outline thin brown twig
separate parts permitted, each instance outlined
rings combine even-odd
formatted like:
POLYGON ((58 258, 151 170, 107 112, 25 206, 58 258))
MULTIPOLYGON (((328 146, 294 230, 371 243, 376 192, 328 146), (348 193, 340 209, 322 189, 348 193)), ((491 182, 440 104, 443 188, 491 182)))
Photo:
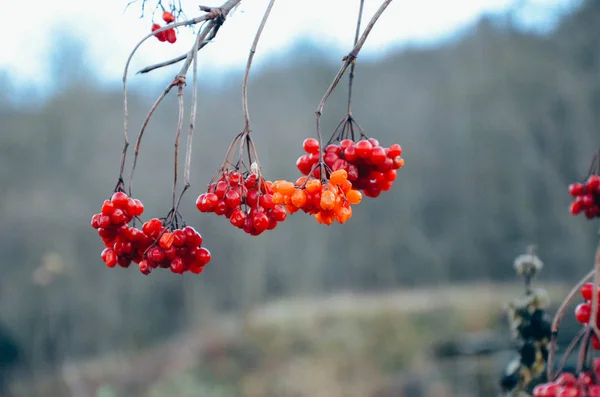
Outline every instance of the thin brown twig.
POLYGON ((178 177, 178 165, 179 143, 180 139, 181 131, 183 127, 184 109, 184 100, 183 93, 184 83, 180 83, 178 87, 178 107, 179 113, 178 118, 177 129, 175 137, 174 148, 174 175, 172 197, 172 207, 175 208, 176 198, 176 192, 178 177))
POLYGON ((592 270, 575 285, 567 295, 559 307, 556 313, 551 326, 551 340, 549 344, 549 350, 546 370, 547 374, 547 379, 552 379, 553 366, 556 349, 556 337, 558 333, 559 326, 567 308, 579 292, 584 284, 590 281, 590 279, 595 275, 595 270, 592 270))
POLYGON ((590 319, 588 323, 592 329, 596 338, 600 341, 600 330, 597 323, 599 299, 598 294, 598 287, 600 283, 600 242, 595 253, 594 272, 594 282, 593 287, 592 306, 592 310, 590 319))
POLYGON ((175 79, 165 88, 161 94, 157 99, 151 108, 145 119, 139 132, 136 141, 133 163, 129 179, 129 187, 128 185, 129 196, 132 196, 132 186, 133 178, 139 154, 139 152, 143 135, 151 117, 162 101, 170 91, 171 89, 179 84, 179 79, 175 79))
MULTIPOLYGON (((356 62, 352 62, 349 75, 348 101, 348 114, 351 115, 352 113, 351 109, 352 99, 352 91, 353 85, 354 75, 356 64, 356 62)), ((356 46, 359 38, 363 12, 364 8, 364 0, 360 0, 359 11, 357 20, 355 36, 354 41, 354 46, 356 46)))
POLYGON ((243 81, 242 92, 242 103, 245 122, 245 130, 250 131, 250 120, 248 106, 248 84, 250 71, 255 52, 256 52, 257 46, 271 11, 276 0, 270 0, 262 19, 253 41, 248 58, 243 81))
MULTIPOLYGON (((378 19, 393 0, 384 0, 380 7, 373 16, 352 50, 351 50, 349 54, 343 58, 344 63, 340 69, 318 105, 316 112, 316 120, 317 138, 322 148, 321 127, 320 119, 326 103, 328 99, 338 85, 346 70, 356 59, 365 42, 378 19)), ((319 162, 321 175, 320 176, 322 180, 324 176, 323 157, 323 151, 320 151, 319 158, 319 162)))
MULTIPOLYGON (((589 335, 587 327, 583 329, 577 334, 569 344, 565 351, 565 352, 559 363, 558 368, 558 373, 562 372, 567 361, 577 346, 578 343, 584 338, 583 345, 587 345, 586 340, 588 339, 583 337, 587 334, 589 335)), ((555 379, 548 379, 549 382, 555 379)), ((580 354, 581 356, 581 351, 580 354)))
MULTIPOLYGON (((198 34, 194 47, 192 50, 193 62, 192 107, 191 105, 189 127, 187 140, 186 157, 184 169, 184 186, 181 195, 189 188, 190 184, 191 161, 192 151, 192 143, 196 117, 197 113, 197 105, 198 97, 197 93, 198 85, 198 64, 197 55, 199 48, 200 42, 204 40, 204 32, 198 34)), ((205 33, 208 34, 209 30, 205 33)))
MULTIPOLYGON (((143 39, 138 42, 129 55, 126 62, 123 73, 124 118, 124 145, 122 157, 121 176, 125 163, 127 150, 129 145, 128 136, 128 121, 129 117, 128 113, 127 78, 130 64, 133 57, 142 44, 150 38, 160 33, 180 26, 193 25, 209 20, 213 23, 217 20, 216 26, 221 26, 229 12, 239 4, 243 0, 228 0, 221 7, 208 9, 206 14, 199 17, 176 23, 172 23, 146 35, 143 39)), ((172 82, 155 104, 160 103, 173 86, 172 82)), ((211 38, 215 37, 217 28, 211 38)), ((136 143, 136 149, 139 150, 139 147, 136 143)), ((135 164, 132 170, 132 174, 135 167, 135 164)), ((131 180, 129 189, 131 189, 131 180)))

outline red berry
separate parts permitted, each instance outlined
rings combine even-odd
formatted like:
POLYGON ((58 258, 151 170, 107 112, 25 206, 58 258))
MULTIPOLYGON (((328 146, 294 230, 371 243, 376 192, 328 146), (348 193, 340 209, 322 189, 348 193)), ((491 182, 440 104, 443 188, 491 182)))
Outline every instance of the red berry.
POLYGON ((146 275, 150 274, 152 269, 149 265, 147 260, 142 260, 141 262, 140 260, 139 266, 138 264, 141 273, 145 275, 146 275))
POLYGON ((211 254, 209 250, 204 247, 199 248, 196 253, 196 258, 195 258, 197 262, 203 265, 205 265, 209 263, 211 259, 211 254))
POLYGON ((575 197, 583 194, 584 190, 584 185, 580 183, 575 183, 570 185, 569 186, 569 193, 573 196, 575 197))
POLYGON ((236 208, 240 206, 241 200, 240 196, 238 192, 234 190, 229 190, 225 195, 225 202, 228 208, 236 208))
POLYGON ((175 21, 175 19, 174 15, 170 12, 165 10, 162 17, 163 19, 166 23, 170 23, 175 21))
MULTIPOLYGON (((166 41, 166 36, 164 31, 156 34, 155 35, 159 41, 163 42, 166 41)), ((156 23, 152 25, 152 32, 153 32, 160 29, 162 27, 156 23)))
POLYGON ((372 149, 370 156, 370 160, 372 164, 379 165, 385 163, 387 156, 385 150, 385 149, 380 146, 374 146, 372 149))
POLYGON ((115 207, 112 201, 108 200, 105 200, 101 208, 101 213, 104 215, 108 215, 108 216, 112 215, 113 211, 114 211, 115 207))
POLYGON ((584 300, 589 301, 592 299, 593 293, 593 284, 589 282, 583 285, 581 289, 581 295, 584 300))
POLYGON ((591 314, 591 308, 590 304, 585 303, 581 303, 576 307, 575 311, 575 315, 578 322, 582 324, 586 324, 589 322, 591 314))
POLYGON ((269 225, 269 219, 267 215, 263 213, 259 213, 255 215, 254 214, 252 221, 252 225, 253 227, 257 233, 261 233, 266 230, 269 225))
POLYGON ((318 154, 320 150, 320 146, 318 141, 316 139, 312 138, 308 138, 304 140, 303 144, 303 148, 307 154, 318 154))
POLYGON ((109 248, 105 248, 102 252, 101 254, 101 258, 109 268, 112 268, 116 266, 118 260, 116 255, 113 249, 109 248))
POLYGON ((563 373, 556 379, 555 383, 557 383, 561 385, 561 386, 565 386, 570 387, 574 385, 576 381, 576 377, 573 374, 569 373, 563 373))
POLYGON ((359 157, 366 158, 370 157, 371 153, 372 153, 373 145, 367 140, 362 140, 356 143, 356 153, 359 157))
POLYGON ((393 159, 394 158, 398 156, 401 156, 402 152, 402 149, 400 145, 398 144, 393 144, 386 150, 387 154, 388 157, 393 159))
POLYGON ((111 223, 114 225, 120 225, 124 223, 126 219, 126 216, 124 212, 120 209, 115 209, 111 216, 111 223))
POLYGON ((344 158, 349 162, 354 162, 358 160, 358 156, 355 145, 347 146, 344 150, 344 158))
POLYGON ((112 195, 111 201, 116 208, 125 209, 127 209, 129 197, 124 193, 122 192, 117 192, 112 195))
POLYGON ((589 192, 590 191, 597 191, 600 186, 600 176, 596 175, 591 175, 588 179, 586 186, 589 192))
POLYGON ((170 29, 166 31, 165 32, 166 40, 170 43, 172 44, 176 42, 177 40, 177 38, 176 33, 174 29, 170 29))

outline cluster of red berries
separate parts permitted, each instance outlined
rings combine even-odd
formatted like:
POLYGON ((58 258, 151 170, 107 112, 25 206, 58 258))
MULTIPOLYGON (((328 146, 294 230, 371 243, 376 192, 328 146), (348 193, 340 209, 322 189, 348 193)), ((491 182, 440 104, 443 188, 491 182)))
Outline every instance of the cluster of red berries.
POLYGON ((211 261, 211 254, 209 250, 202 246, 202 237, 192 226, 187 226, 183 228, 170 231, 164 226, 161 220, 155 218, 143 224, 142 233, 156 243, 147 250, 143 260, 139 262, 140 271, 145 274, 149 274, 154 268, 169 268, 173 273, 182 274, 189 271, 195 274, 201 273, 206 265, 211 261))
MULTIPOLYGON (((323 156, 324 163, 333 171, 344 170, 348 173, 348 178, 352 183, 355 189, 361 190, 368 197, 378 197, 382 191, 390 190, 396 178, 396 171, 404 165, 404 160, 401 156, 403 150, 399 144, 394 144, 387 148, 380 146, 379 141, 373 138, 356 141, 345 139, 336 144, 331 144, 326 147, 323 156)), ((303 175, 309 175, 319 160, 320 144, 315 138, 307 138, 302 145, 307 154, 300 157, 295 165, 303 175)), ((319 178, 320 172, 318 166, 314 171, 314 177, 319 178)))
POLYGON ((257 173, 250 173, 246 176, 236 171, 223 171, 218 181, 210 184, 207 192, 199 195, 196 201, 196 206, 199 211, 205 213, 213 212, 218 215, 227 217, 232 225, 237 227, 254 236, 259 235, 265 231, 275 229, 278 222, 283 222, 286 218, 287 214, 284 208, 273 201, 273 187, 271 182, 258 177, 257 173))
POLYGON ((533 397, 600 397, 600 385, 594 383, 594 378, 600 377, 600 358, 593 359, 593 372, 581 372, 578 377, 570 373, 563 373, 554 381, 538 385, 534 388, 532 393, 533 397))
MULTIPOLYGON (((592 312, 592 308, 593 284, 591 283, 587 283, 582 286, 581 291, 581 295, 585 302, 578 305, 575 310, 575 314, 576 320, 580 323, 585 325, 589 323, 591 316, 592 312)), ((600 350, 600 342, 594 333, 591 335, 592 347, 596 350, 600 350)), ((597 317, 596 321, 600 326, 600 312, 597 317)), ((600 298, 600 288, 598 294, 600 298)))
POLYGON ((571 203, 570 210, 571 214, 577 215, 583 212, 588 219, 600 217, 600 176, 596 174, 592 174, 585 183, 574 183, 569 186, 569 193, 576 199, 571 203))
MULTIPOLYGON (((155 34, 155 35, 159 41, 164 42, 166 41, 172 44, 176 42, 177 36, 175 30, 172 28, 165 31, 155 34)), ((163 11, 163 19, 167 24, 175 21, 175 17, 172 13, 168 11, 163 11)), ((161 28, 160 24, 153 23, 151 30, 153 32, 161 28)))
POLYGON ((153 219, 143 224, 141 229, 127 225, 135 218, 143 214, 144 207, 140 200, 129 198, 124 192, 115 192, 109 200, 105 200, 99 213, 93 216, 91 222, 92 227, 96 229, 106 247, 101 254, 102 259, 108 267, 112 268, 118 265, 124 268, 128 268, 132 262, 138 264, 140 271, 144 274, 149 274, 154 267, 170 268, 174 273, 182 273, 188 270, 198 274, 210 260, 210 252, 205 248, 201 247, 202 237, 191 227, 168 232, 159 219, 153 219))
POLYGON ((316 220, 321 224, 330 225, 337 220, 341 225, 351 218, 352 214, 351 204, 359 204, 362 199, 362 195, 358 190, 354 190, 352 184, 348 179, 348 175, 345 170, 341 169, 332 172, 327 183, 322 183, 320 179, 315 179, 304 176, 298 179, 295 184, 288 181, 274 181, 273 186, 273 203, 285 205, 288 212, 292 214, 300 210, 315 216, 316 220))

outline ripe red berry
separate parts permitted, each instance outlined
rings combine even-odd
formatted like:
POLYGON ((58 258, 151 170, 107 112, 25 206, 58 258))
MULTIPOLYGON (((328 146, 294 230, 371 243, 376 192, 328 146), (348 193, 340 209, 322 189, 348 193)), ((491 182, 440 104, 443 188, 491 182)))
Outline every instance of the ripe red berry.
POLYGON ((576 307, 575 311, 575 315, 578 322, 582 324, 586 324, 589 322, 591 314, 591 305, 586 303, 581 303, 576 307))
POLYGON ((162 17, 163 19, 166 23, 170 23, 175 21, 175 19, 174 15, 170 12, 165 10, 162 17))
POLYGON ((115 208, 126 209, 127 207, 129 198, 125 193, 121 192, 115 192, 112 196, 111 201, 113 204, 115 208))
POLYGON ((177 40, 177 38, 175 30, 173 28, 166 31, 165 32, 166 40, 170 43, 172 44, 176 42, 177 40))
POLYGON ((593 293, 593 283, 589 282, 583 285, 581 289, 581 295, 584 300, 589 301, 592 299, 593 293))
POLYGON ((306 138, 303 143, 303 147, 306 153, 311 154, 318 154, 320 149, 320 147, 319 143, 317 139, 311 138, 306 138))
POLYGON ((356 153, 359 157, 363 158, 369 158, 372 152, 373 146, 368 140, 362 140, 356 143, 356 153))
MULTIPOLYGON (((157 33, 155 35, 159 41, 163 42, 166 41, 166 36, 164 30, 163 32, 157 33)), ((162 27, 156 23, 152 25, 152 32, 156 32, 155 31, 160 29, 162 27)))

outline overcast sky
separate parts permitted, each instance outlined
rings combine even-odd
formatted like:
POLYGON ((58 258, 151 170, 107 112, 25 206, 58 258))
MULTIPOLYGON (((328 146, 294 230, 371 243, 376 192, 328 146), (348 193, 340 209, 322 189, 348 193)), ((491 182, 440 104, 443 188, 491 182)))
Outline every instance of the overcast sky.
MULTIPOLYGON (((152 15, 149 11, 144 19, 140 19, 140 4, 134 4, 124 12, 126 0, 62 0, 56 1, 34 0, 20 0, 18 4, 19 12, 9 12, 16 18, 3 17, 3 37, 0 43, 0 69, 7 71, 14 85, 24 82, 43 85, 50 78, 47 67, 56 28, 66 30, 85 43, 88 63, 95 69, 101 79, 118 82, 127 55, 139 39, 149 31, 152 15)), ((482 13, 501 12, 518 0, 394 0, 367 41, 363 52, 372 54, 407 42, 436 40, 476 20, 482 13)), ((358 0, 278 0, 260 43, 256 59, 281 51, 301 38, 307 38, 331 47, 333 51, 342 51, 351 47, 358 0)), ((248 49, 268 0, 247 0, 242 3, 220 31, 217 40, 203 51, 200 67, 222 70, 243 65, 248 54, 248 49)), ((134 69, 183 53, 192 43, 192 32, 182 28, 176 45, 150 40, 142 47, 133 65, 134 69)), ((574 0, 528 0, 538 6, 547 7, 565 6, 574 0)), ((381 0, 365 0, 365 17, 369 18, 380 4, 381 0)), ((196 16, 197 0, 181 0, 189 16, 196 16)), ((16 1, 0 0, 3 10, 13 9, 16 1)), ((222 1, 199 2, 208 5, 220 5, 222 1)), ((539 7, 528 17, 535 20, 539 7)), ((160 21, 160 12, 155 18, 160 21)))

